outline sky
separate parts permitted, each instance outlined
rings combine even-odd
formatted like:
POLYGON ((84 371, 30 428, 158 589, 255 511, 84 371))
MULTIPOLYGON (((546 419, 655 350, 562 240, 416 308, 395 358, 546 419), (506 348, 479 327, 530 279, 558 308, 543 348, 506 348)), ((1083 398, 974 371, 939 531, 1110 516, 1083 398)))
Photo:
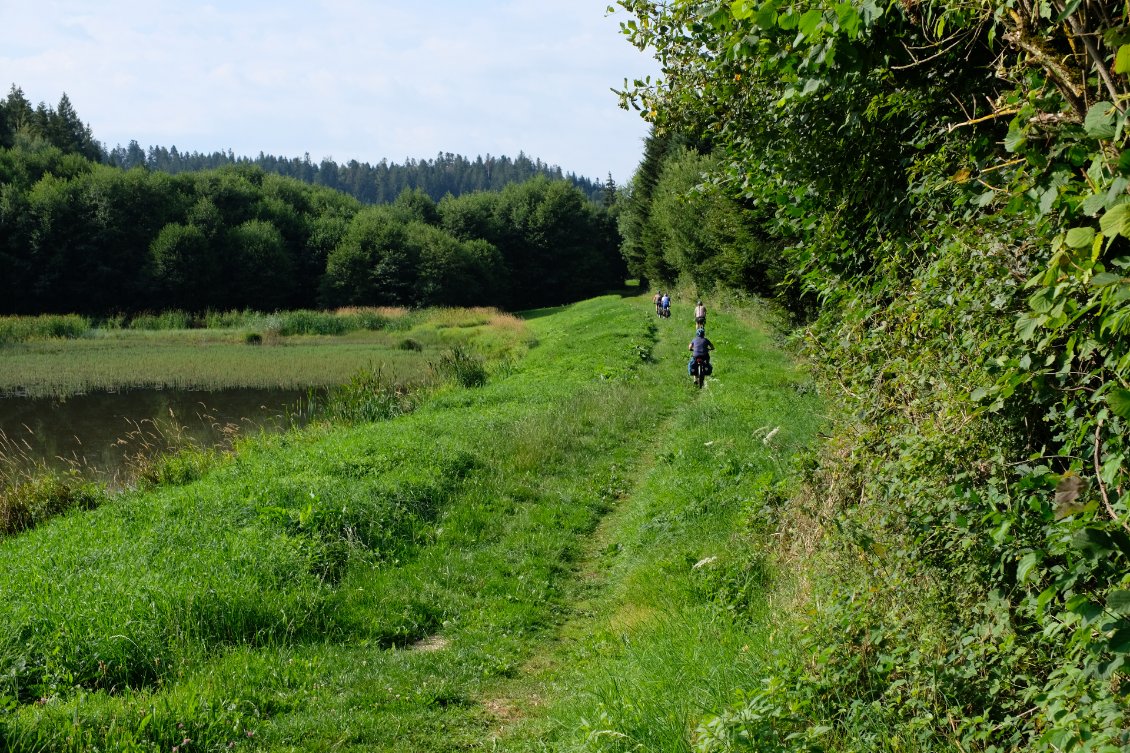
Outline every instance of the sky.
POLYGON ((657 63, 618 34, 625 12, 606 13, 610 0, 237 0, 215 4, 176 0, 0 0, 0 97, 15 83, 32 103, 56 106, 63 92, 103 146, 176 146, 180 152, 229 150, 240 156, 272 155, 367 162, 431 159, 443 151, 470 157, 525 154, 583 177, 626 183, 640 162, 647 125, 635 111, 621 110, 612 88, 621 88, 625 80, 656 74, 657 63))

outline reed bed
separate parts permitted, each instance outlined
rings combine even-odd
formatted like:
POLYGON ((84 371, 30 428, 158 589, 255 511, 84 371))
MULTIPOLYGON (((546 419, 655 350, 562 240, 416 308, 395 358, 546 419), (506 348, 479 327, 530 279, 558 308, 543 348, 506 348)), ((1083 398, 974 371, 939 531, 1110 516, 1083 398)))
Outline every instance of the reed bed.
POLYGON ((198 322, 181 311, 135 317, 127 328, 91 328, 88 320, 77 317, 0 318, 0 343, 6 342, 0 374, 0 394, 36 397, 60 397, 94 391, 136 388, 211 390, 239 387, 294 389, 328 387, 345 383, 361 369, 379 367, 385 380, 408 386, 419 383, 438 353, 457 347, 469 347, 490 361, 518 357, 535 343, 522 319, 491 309, 427 309, 413 312, 384 308, 351 308, 332 312, 298 311, 269 314, 234 312, 204 315, 205 328, 193 328, 198 322), (46 339, 45 332, 70 332, 70 340, 46 339))
POLYGON ((38 340, 47 340, 65 338, 77 338, 85 335, 91 330, 91 319, 74 314, 61 315, 19 316, 0 316, 0 345, 38 340))

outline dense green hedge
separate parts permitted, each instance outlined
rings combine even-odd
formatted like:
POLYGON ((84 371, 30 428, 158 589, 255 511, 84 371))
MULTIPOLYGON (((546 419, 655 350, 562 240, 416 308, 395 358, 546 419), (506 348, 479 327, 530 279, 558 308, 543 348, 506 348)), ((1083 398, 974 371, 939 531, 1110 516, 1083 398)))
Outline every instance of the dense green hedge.
MULTIPOLYGON (((760 245, 765 279, 775 282, 778 299, 801 317, 803 341, 844 407, 836 434, 811 472, 807 505, 781 520, 784 534, 815 526, 822 543, 793 562, 807 585, 794 600, 799 651, 764 688, 752 688, 702 729, 700 749, 1001 750, 1120 750, 1130 746, 1125 662, 1130 653, 1130 473, 1126 458, 1130 395, 1130 282, 1124 269, 1130 264, 1130 158, 1124 158, 1130 43, 1125 9, 1090 3, 923 3, 651 2, 624 0, 629 38, 658 52, 665 68, 661 84, 638 83, 623 94, 656 123, 651 148, 659 153, 636 178, 624 216, 633 271, 663 272, 644 240, 665 222, 660 186, 684 169, 685 160, 660 142, 690 142, 719 166, 702 172, 702 183, 740 203, 760 245)), ((719 257, 752 246, 722 241, 695 261, 664 254, 666 284, 681 279, 708 286, 701 272, 719 257)))

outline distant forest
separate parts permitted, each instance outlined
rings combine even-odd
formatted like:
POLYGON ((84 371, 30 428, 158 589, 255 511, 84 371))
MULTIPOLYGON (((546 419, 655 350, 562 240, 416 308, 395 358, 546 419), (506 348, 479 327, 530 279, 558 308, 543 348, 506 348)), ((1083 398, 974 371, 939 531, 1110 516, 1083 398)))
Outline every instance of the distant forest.
MULTIPOLYGON (((493 305, 511 309, 565 303, 622 285, 626 272, 610 202, 591 201, 573 182, 536 173, 493 192, 474 189, 459 196, 448 190, 438 202, 423 187, 405 188, 384 205, 369 206, 343 191, 276 173, 247 161, 178 174, 139 166, 128 169, 112 164, 64 95, 57 108, 32 107, 15 86, 0 109, 0 315, 63 312, 108 315, 172 308, 194 311, 251 308, 260 310, 357 305, 493 305)), ((521 164, 499 159, 492 166, 521 164)))
POLYGON ((234 165, 253 165, 265 171, 348 193, 367 205, 391 203, 405 190, 421 190, 437 202, 448 194, 456 196, 477 191, 493 191, 540 176, 570 182, 592 200, 601 202, 607 186, 584 177, 563 173, 562 169, 528 157, 522 152, 514 159, 504 156, 480 156, 472 160, 457 154, 441 153, 434 159, 407 159, 402 165, 382 160, 376 164, 354 160, 341 165, 328 158, 314 163, 307 152, 302 158, 288 158, 260 153, 256 158, 237 156, 230 151, 180 153, 176 148, 154 147, 144 151, 135 140, 126 147, 118 146, 108 152, 106 160, 109 164, 125 168, 144 167, 173 174, 234 165))
POLYGON ((433 159, 406 159, 403 165, 382 160, 376 164, 351 160, 341 165, 327 158, 315 163, 308 154, 290 158, 259 153, 256 158, 235 155, 231 150, 208 153, 179 151, 176 147, 152 146, 144 150, 136 140, 107 150, 93 135, 90 128, 80 120, 65 92, 55 108, 41 102, 34 108, 21 89, 13 84, 6 100, 0 100, 0 146, 12 147, 20 140, 40 138, 68 153, 79 153, 89 159, 125 169, 138 167, 174 174, 206 170, 228 166, 256 166, 267 172, 348 193, 367 205, 392 203, 404 190, 421 190, 437 202, 448 194, 456 196, 477 191, 493 191, 540 176, 569 182, 593 201, 603 201, 614 186, 610 177, 604 183, 573 174, 520 152, 517 157, 482 155, 472 159, 448 152, 439 154, 433 159))

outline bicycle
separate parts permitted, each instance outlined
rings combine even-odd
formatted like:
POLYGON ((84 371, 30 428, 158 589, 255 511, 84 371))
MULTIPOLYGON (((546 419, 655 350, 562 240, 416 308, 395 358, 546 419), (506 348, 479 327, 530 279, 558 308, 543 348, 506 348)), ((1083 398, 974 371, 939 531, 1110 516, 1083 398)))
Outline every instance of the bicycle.
POLYGON ((695 356, 694 361, 691 367, 691 374, 694 380, 695 386, 700 389, 703 388, 706 376, 710 374, 712 370, 708 359, 703 356, 695 356))

